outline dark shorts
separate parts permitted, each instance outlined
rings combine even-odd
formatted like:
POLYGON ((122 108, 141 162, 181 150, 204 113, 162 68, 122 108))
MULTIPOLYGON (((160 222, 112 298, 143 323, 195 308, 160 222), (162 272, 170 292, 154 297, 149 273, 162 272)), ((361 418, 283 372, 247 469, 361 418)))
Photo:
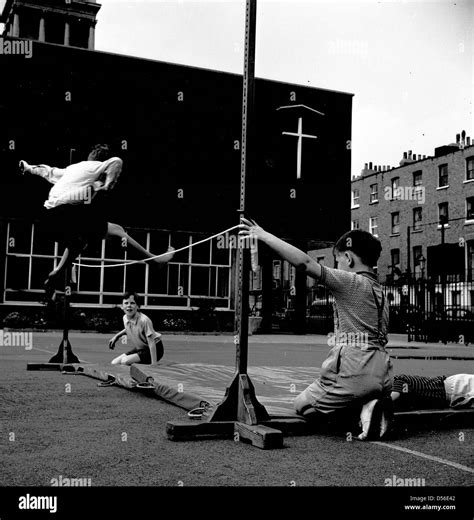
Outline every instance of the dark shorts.
POLYGON ((94 199, 91 204, 67 204, 44 210, 42 221, 45 231, 56 241, 67 247, 81 242, 84 246, 95 239, 102 239, 106 236, 108 219, 106 218, 104 208, 102 204, 94 199))
MULTIPOLYGON (((127 352, 126 351, 126 355, 138 354, 140 359, 140 363, 145 364, 151 364, 151 356, 149 348, 141 349, 134 348, 127 352)), ((164 354, 164 350, 162 340, 156 342, 157 360, 158 362, 162 358, 164 354)))

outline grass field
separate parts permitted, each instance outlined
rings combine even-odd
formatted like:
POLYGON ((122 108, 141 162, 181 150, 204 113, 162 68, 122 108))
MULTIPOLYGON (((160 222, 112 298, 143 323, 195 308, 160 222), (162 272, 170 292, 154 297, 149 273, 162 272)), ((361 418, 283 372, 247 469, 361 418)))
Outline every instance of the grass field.
MULTIPOLYGON (((2 458, 0 486, 50 486, 53 479, 64 478, 89 479, 93 486, 384 486, 388 478, 424 479, 425 486, 470 486, 474 481, 474 467, 473 429, 409 431, 392 442, 376 443, 348 442, 343 436, 319 435, 285 438, 285 449, 265 451, 230 440, 210 440, 187 442, 170 442, 165 435, 165 425, 168 420, 183 418, 185 411, 152 398, 116 387, 98 387, 96 380, 82 376, 62 375, 58 372, 26 372, 26 362, 47 361, 57 342, 46 335, 36 342, 33 350, 3 349, 0 370, 0 389, 2 433, 0 443, 2 458), (402 449, 392 449, 390 443, 402 449)), ((72 339, 75 352, 82 359, 108 361, 111 353, 97 344, 105 345, 107 337, 85 335, 72 339)), ((195 342, 182 336, 166 340, 168 351, 188 358, 199 355, 195 342)), ((217 356, 227 356, 217 340, 208 342, 208 355, 214 347, 217 356)), ((292 355, 292 346, 287 347, 287 358, 292 355)))

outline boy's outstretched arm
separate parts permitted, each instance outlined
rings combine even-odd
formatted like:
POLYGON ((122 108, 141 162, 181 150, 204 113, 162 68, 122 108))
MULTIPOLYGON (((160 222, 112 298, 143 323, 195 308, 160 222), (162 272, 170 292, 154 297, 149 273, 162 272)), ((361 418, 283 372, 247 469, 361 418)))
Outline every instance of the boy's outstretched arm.
POLYGON ((240 225, 241 230, 238 235, 245 236, 254 237, 260 240, 266 244, 283 258, 299 270, 306 272, 307 275, 316 278, 321 278, 321 267, 319 263, 314 260, 302 251, 264 230, 253 221, 242 218, 243 224, 240 225))

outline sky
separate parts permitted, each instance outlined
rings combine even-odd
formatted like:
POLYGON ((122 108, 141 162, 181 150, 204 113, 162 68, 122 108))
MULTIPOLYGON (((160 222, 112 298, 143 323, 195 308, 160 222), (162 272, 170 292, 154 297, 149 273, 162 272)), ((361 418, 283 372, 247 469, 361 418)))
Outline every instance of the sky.
MULTIPOLYGON (((298 84, 353 93, 352 154, 352 175, 358 175, 366 162, 382 165, 397 166, 404 152, 410 150, 417 154, 433 155, 435 147, 455 141, 455 135, 463 130, 474 138, 473 98, 474 94, 474 1, 382 1, 258 0, 255 76, 298 84)), ((245 15, 245 0, 134 0, 102 0, 96 32, 96 49, 104 51, 242 74, 245 15)))

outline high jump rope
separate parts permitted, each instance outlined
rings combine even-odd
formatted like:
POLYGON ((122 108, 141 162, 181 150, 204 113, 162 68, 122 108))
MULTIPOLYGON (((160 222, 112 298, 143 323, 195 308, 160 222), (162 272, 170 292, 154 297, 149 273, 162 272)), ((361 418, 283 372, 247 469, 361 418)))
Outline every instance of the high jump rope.
MULTIPOLYGON (((73 266, 89 268, 114 267, 120 267, 139 263, 141 264, 148 261, 154 260, 161 257, 172 254, 175 254, 212 240, 220 236, 240 228, 240 225, 236 225, 212 236, 191 244, 183 247, 179 249, 153 256, 143 260, 132 260, 122 263, 102 265, 93 265, 74 262, 73 266)), ((251 260, 252 271, 256 273, 258 265, 258 249, 257 240, 253 239, 250 244, 251 260)))

